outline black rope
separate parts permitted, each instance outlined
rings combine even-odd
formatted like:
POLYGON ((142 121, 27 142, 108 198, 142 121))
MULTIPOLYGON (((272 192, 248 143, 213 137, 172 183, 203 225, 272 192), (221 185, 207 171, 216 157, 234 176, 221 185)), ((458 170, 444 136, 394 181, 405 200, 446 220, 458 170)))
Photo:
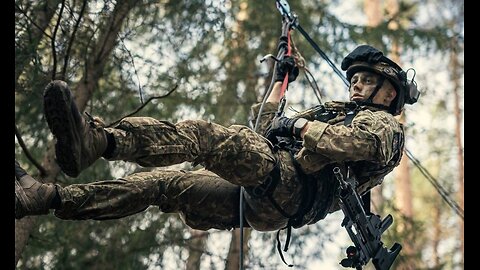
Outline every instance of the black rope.
POLYGON ((295 26, 306 39, 310 44, 320 55, 328 64, 334 71, 342 80, 344 84, 348 87, 349 83, 345 76, 343 74, 336 66, 320 48, 313 40, 303 29, 298 23, 296 26, 295 26))
POLYGON ((449 197, 450 192, 446 191, 430 173, 421 164, 419 160, 415 158, 409 150, 406 149, 404 150, 407 156, 425 177, 434 187, 440 195, 444 201, 448 204, 461 219, 464 220, 464 209, 461 208, 454 200, 449 197))
POLYGON ((240 214, 240 229, 239 227, 240 233, 240 252, 239 250, 240 255, 239 268, 241 270, 243 270, 243 260, 244 256, 243 251, 243 232, 244 226, 243 221, 244 215, 243 211, 244 207, 244 198, 243 200, 244 193, 244 189, 242 185, 240 193, 240 210, 239 208, 240 214))
POLYGON ((308 68, 304 67, 305 75, 305 77, 310 85, 314 91, 313 91, 319 103, 319 104, 323 104, 323 102, 321 96, 321 92, 315 79, 308 68), (311 77, 312 81, 310 80, 309 76, 311 77))

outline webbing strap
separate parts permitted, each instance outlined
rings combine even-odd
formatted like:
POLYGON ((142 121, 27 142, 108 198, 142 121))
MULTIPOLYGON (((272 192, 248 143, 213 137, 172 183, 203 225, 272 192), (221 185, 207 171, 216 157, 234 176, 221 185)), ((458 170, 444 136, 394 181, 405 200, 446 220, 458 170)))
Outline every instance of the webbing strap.
POLYGON ((344 121, 344 125, 346 126, 350 125, 352 121, 356 114, 356 112, 354 111, 350 111, 352 112, 348 112, 345 117, 344 121))
POLYGON ((285 252, 286 250, 287 252, 290 239, 291 233, 291 226, 286 225, 288 226, 278 231, 277 232, 277 237, 276 235, 277 245, 277 250, 280 255, 281 259, 282 259, 283 263, 289 267, 293 267, 293 265, 291 264, 287 264, 283 255, 283 253, 281 247, 280 235, 280 231, 286 228, 287 230, 287 238, 284 250, 285 252))

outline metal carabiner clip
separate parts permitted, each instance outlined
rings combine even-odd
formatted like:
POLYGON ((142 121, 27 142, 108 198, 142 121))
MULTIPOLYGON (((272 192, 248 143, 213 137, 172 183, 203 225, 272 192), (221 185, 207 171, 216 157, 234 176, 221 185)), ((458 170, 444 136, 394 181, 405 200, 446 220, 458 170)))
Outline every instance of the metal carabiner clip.
POLYGON ((292 16, 289 4, 288 3, 286 0, 276 0, 276 6, 279 11, 280 12, 282 16, 287 16, 290 21, 292 17, 292 16))

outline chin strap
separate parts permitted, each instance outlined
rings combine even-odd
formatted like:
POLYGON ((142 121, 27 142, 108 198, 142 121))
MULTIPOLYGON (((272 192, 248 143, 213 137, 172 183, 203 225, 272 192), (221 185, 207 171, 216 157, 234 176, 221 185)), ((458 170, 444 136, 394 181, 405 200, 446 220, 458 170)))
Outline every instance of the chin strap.
POLYGON ((373 98, 375 97, 379 90, 382 86, 385 80, 385 77, 381 76, 380 77, 373 92, 371 94, 364 102, 373 104, 373 98))

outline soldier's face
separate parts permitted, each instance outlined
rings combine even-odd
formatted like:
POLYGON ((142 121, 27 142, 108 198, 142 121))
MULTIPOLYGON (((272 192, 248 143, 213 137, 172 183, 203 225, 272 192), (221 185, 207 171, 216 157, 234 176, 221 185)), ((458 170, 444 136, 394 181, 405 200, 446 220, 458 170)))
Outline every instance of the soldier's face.
MULTIPOLYGON (((353 75, 351 79, 350 92, 350 101, 364 101, 368 99, 375 89, 379 80, 380 80, 380 75, 371 72, 365 71, 359 71, 353 75)), ((384 80, 383 84, 373 99, 373 103, 382 105, 389 106, 391 102, 396 97, 396 92, 391 84, 388 80, 384 80)))

